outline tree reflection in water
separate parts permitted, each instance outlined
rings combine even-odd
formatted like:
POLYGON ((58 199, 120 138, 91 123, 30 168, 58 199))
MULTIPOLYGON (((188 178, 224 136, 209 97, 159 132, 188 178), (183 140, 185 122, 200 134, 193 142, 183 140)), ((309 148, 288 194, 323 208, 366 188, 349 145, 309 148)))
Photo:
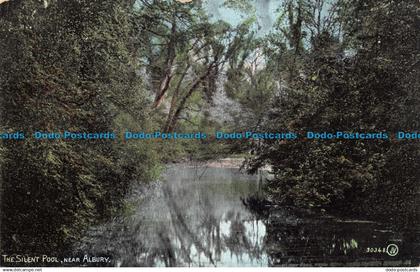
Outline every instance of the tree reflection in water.
POLYGON ((124 266, 267 266, 268 262, 264 247, 265 226, 251 214, 243 204, 241 200, 254 192, 257 188, 256 177, 243 175, 236 169, 228 169, 181 167, 177 166, 168 170, 165 176, 166 182, 161 183, 151 191, 147 193, 150 197, 145 201, 139 204, 135 214, 128 218, 123 218, 91 230, 77 247, 77 253, 106 254, 113 256, 113 265, 124 266))
POLYGON ((76 247, 75 251, 80 254, 107 254, 113 257, 112 265, 121 266, 304 266, 387 265, 415 265, 418 261, 415 253, 419 250, 418 230, 397 232, 375 223, 363 222, 341 222, 331 219, 320 219, 296 213, 288 209, 277 209, 268 213, 259 207, 257 202, 250 197, 258 191, 260 186, 257 177, 240 174, 237 169, 208 168, 197 168, 177 165, 168 169, 165 176, 166 182, 159 183, 145 194, 147 199, 136 205, 135 215, 116 219, 112 222, 92 229, 76 247), (385 248, 389 243, 396 243, 400 248, 399 256, 391 257, 384 252, 378 253, 366 253, 367 248, 385 248))

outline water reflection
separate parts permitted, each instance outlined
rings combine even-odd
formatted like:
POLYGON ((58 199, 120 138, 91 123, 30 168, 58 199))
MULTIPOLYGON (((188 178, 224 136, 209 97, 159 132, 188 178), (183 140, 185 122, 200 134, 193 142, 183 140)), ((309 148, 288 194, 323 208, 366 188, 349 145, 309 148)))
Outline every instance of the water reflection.
POLYGON ((302 217, 287 209, 277 209, 269 213, 260 213, 253 201, 243 201, 258 192, 261 180, 257 177, 244 175, 235 169, 178 166, 169 167, 165 176, 166 182, 159 183, 144 194, 149 197, 136 205, 135 214, 128 217, 115 219, 110 223, 92 229, 77 247, 76 252, 83 254, 104 254, 112 256, 114 266, 290 266, 313 265, 317 266, 340 265, 415 265, 418 248, 418 235, 412 231, 407 232, 413 237, 405 237, 406 233, 397 233, 375 223, 353 222, 338 222, 331 219, 322 219, 302 217), (390 243, 398 244, 400 252, 398 256, 392 257, 385 252, 367 253, 368 248, 382 249, 390 243))

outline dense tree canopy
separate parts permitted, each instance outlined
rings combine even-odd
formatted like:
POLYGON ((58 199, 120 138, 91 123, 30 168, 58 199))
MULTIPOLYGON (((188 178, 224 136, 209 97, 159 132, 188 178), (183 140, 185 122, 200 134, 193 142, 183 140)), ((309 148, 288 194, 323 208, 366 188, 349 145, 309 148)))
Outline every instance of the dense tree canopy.
POLYGON ((352 132, 389 132, 391 140, 362 141, 340 140, 277 142, 267 141, 254 147, 256 156, 251 162, 251 170, 267 163, 273 166, 274 179, 270 180, 267 186, 268 194, 273 201, 288 205, 334 211, 339 210, 361 215, 399 217, 409 220, 416 218, 415 201, 419 186, 419 144, 415 141, 398 141, 392 135, 398 131, 415 131, 418 127, 419 113, 418 86, 418 9, 414 2, 387 1, 379 4, 353 1, 342 1, 331 9, 325 19, 318 22, 316 9, 303 1, 290 1, 288 5, 297 6, 287 10, 289 22, 287 27, 269 38, 268 51, 274 64, 266 67, 280 67, 275 72, 284 79, 284 88, 280 95, 276 98, 262 130, 293 130, 303 134, 308 131, 323 132, 345 131, 352 132), (280 32, 291 33, 285 35, 280 32))
MULTIPOLYGON (((151 181, 159 175, 159 164, 188 158, 203 159, 235 155, 248 158, 248 168, 252 173, 264 166, 271 166, 273 177, 265 183, 266 198, 272 203, 322 211, 339 212, 374 218, 399 216, 403 223, 417 218, 416 210, 420 174, 419 141, 377 140, 372 141, 318 140, 251 140, 218 142, 213 139, 190 141, 124 141, 121 134, 126 130, 176 132, 202 131, 212 133, 216 130, 234 131, 251 130, 256 132, 291 131, 304 135, 307 131, 324 132, 336 131, 390 133, 401 131, 418 131, 420 119, 419 82, 419 1, 284 0, 279 4, 274 24, 266 34, 259 31, 271 22, 259 19, 252 0, 226 0, 223 7, 242 15, 235 24, 211 18, 205 8, 213 2, 195 1, 185 4, 170 0, 107 1, 89 0, 14 0, 0 4, 0 74, 1 132, 23 132, 28 139, 2 141, 0 148, 1 178, 1 214, 2 252, 60 252, 81 236, 88 226, 110 218, 125 208, 124 199, 133 184, 151 181), (117 139, 70 141, 35 140, 30 136, 36 131, 66 131, 79 132, 115 132, 117 139), (230 117, 222 120, 217 114, 230 117)), ((260 1, 259 12, 269 9, 269 1, 260 1)))
MULTIPOLYGON (((110 132, 119 125, 115 122, 123 116, 129 114, 140 124, 146 125, 145 116, 143 109, 147 104, 141 89, 142 82, 136 71, 139 63, 136 59, 137 51, 133 42, 133 24, 130 4, 125 2, 79 1, 63 1, 51 2, 45 6, 36 1, 14 1, 1 6, 1 50, 2 125, 5 130, 24 132, 28 138, 36 131, 110 132)), ((94 141, 58 141, 28 139, 24 141, 3 141, 2 190, 2 246, 10 251, 54 252, 73 239, 77 238, 87 225, 109 216, 121 205, 121 201, 133 179, 147 180, 151 169, 150 152, 140 147, 127 147, 110 140, 94 141), (132 164, 135 158, 143 160, 141 164, 132 164)))

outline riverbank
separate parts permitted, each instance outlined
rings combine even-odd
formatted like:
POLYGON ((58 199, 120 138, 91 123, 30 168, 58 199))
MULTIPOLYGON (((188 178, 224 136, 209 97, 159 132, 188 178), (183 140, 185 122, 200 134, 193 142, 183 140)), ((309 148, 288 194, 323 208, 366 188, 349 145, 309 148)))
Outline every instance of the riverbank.
MULTIPOLYGON (((242 157, 240 158, 226 158, 216 159, 205 161, 185 161, 180 163, 183 164, 187 164, 191 165, 191 167, 201 166, 202 167, 221 168, 242 169, 246 160, 246 159, 242 157)), ((270 171, 272 167, 268 166, 264 166, 264 167, 259 170, 267 171, 270 171)))

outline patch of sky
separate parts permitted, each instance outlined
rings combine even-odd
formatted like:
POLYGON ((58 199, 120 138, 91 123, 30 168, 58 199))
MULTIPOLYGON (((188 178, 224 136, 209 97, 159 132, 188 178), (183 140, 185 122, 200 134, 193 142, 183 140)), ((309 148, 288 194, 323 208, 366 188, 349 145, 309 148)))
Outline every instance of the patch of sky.
POLYGON ((247 19, 251 16, 255 16, 256 22, 254 26, 258 36, 263 36, 270 32, 278 15, 278 11, 281 4, 283 0, 250 0, 249 3, 254 8, 245 12, 230 7, 225 4, 226 0, 203 0, 203 5, 212 20, 215 21, 222 20, 234 26, 238 25, 247 19))

